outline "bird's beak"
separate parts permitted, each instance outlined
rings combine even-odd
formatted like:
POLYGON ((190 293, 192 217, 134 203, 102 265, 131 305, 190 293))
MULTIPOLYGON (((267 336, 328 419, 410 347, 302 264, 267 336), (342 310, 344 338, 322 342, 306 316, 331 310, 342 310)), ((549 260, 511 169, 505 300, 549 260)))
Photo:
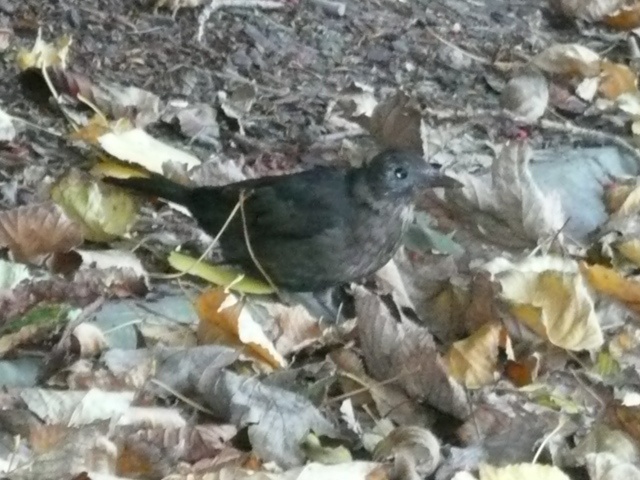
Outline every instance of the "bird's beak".
POLYGON ((442 187, 443 188, 461 188, 465 185, 454 178, 445 174, 441 171, 441 164, 431 163, 425 172, 425 185, 430 188, 442 187))

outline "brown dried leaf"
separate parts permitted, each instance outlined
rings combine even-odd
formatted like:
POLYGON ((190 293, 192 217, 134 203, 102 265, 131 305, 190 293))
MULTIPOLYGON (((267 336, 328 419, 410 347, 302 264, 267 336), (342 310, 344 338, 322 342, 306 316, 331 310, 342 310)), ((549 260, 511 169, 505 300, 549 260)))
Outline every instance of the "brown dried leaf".
POLYGON ((420 108, 416 101, 400 90, 395 95, 378 103, 371 116, 369 127, 370 133, 383 147, 422 150, 421 128, 422 116, 420 108))
POLYGON ((555 44, 540 53, 532 60, 532 63, 542 70, 548 73, 576 76, 581 78, 598 76, 600 72, 600 56, 592 50, 577 44, 555 44))
POLYGON ((358 319, 358 334, 367 367, 373 377, 381 381, 396 378, 395 384, 399 385, 412 397, 424 400, 434 407, 459 418, 464 418, 468 413, 468 407, 463 388, 447 373, 445 365, 436 348, 433 338, 427 329, 420 327, 402 316, 398 322, 390 309, 380 297, 363 288, 358 288, 355 293, 356 311, 358 319))
MULTIPOLYGON (((624 7, 607 15, 602 21, 608 26, 620 30, 632 30, 638 28, 640 25, 640 2, 636 2, 631 5, 624 6, 624 7)), ((618 0, 618 4, 623 3, 619 0, 618 0)), ((615 0, 608 0, 611 2, 615 2, 615 0)))
POLYGON ((20 207, 10 210, 0 212, 0 246, 8 247, 16 261, 38 263, 48 254, 59 252, 66 252, 79 245, 83 242, 83 237, 81 227, 66 216, 61 208, 49 201, 48 203, 20 207))
POLYGON ((196 307, 200 321, 198 327, 198 335, 199 343, 219 343, 236 346, 243 346, 249 354, 275 368, 286 366, 286 361, 267 337, 260 326, 252 317, 249 311, 234 294, 226 293, 223 287, 206 290, 196 301, 196 307))
POLYGON ((610 100, 614 100, 624 93, 633 93, 638 91, 637 86, 637 75, 626 65, 613 63, 605 60, 601 64, 601 78, 598 90, 602 96, 610 100))
POLYGON ((549 4, 552 10, 562 14, 566 17, 580 19, 592 22, 601 20, 607 15, 611 14, 619 7, 624 4, 624 0, 549 0, 549 4))

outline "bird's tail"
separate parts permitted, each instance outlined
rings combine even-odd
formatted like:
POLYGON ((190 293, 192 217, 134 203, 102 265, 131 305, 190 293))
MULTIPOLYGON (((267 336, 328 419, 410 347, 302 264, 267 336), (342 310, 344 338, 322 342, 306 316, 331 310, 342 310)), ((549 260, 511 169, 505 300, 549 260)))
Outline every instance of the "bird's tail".
POLYGON ((107 177, 102 179, 103 182, 132 190, 138 193, 144 194, 161 198, 178 204, 185 205, 189 203, 190 193, 190 189, 159 174, 153 173, 148 177, 139 177, 123 178, 107 177))

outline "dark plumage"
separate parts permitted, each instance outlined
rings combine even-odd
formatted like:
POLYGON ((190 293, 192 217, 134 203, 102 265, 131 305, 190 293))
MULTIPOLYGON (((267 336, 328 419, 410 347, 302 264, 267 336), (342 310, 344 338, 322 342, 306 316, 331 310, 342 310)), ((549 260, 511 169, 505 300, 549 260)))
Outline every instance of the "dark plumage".
MULTIPOLYGON (((128 188, 141 193, 156 196, 182 205, 189 209, 201 228, 213 236, 217 234, 238 202, 241 190, 245 192, 244 208, 251 247, 258 261, 276 286, 291 291, 316 291, 365 277, 385 265, 399 247, 403 233, 411 217, 415 195, 420 188, 455 186, 457 182, 439 172, 438 167, 427 164, 419 154, 395 150, 380 153, 363 167, 346 169, 319 167, 299 173, 248 180, 220 187, 185 187, 156 174, 148 178, 104 179, 109 183, 128 188)), ((239 211, 219 241, 225 262, 239 265, 250 274, 263 278, 247 250, 241 216, 239 211)))

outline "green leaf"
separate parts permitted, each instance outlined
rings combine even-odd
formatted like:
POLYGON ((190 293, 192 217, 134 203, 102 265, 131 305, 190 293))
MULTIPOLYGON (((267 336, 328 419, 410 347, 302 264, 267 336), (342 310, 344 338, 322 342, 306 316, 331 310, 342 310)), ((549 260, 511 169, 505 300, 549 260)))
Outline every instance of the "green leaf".
POLYGON ((86 239, 98 242, 108 242, 120 237, 128 231, 136 216, 139 204, 137 198, 120 188, 99 183, 96 179, 74 168, 54 184, 51 190, 51 197, 57 204, 61 206, 67 215, 81 225, 86 239))
POLYGON ((269 294, 275 291, 270 285, 260 280, 244 275, 242 271, 230 267, 214 265, 201 261, 197 263, 197 259, 178 252, 173 252, 169 255, 168 262, 173 268, 181 272, 185 272, 208 281, 216 285, 227 287, 231 290, 245 293, 256 294, 269 294))

